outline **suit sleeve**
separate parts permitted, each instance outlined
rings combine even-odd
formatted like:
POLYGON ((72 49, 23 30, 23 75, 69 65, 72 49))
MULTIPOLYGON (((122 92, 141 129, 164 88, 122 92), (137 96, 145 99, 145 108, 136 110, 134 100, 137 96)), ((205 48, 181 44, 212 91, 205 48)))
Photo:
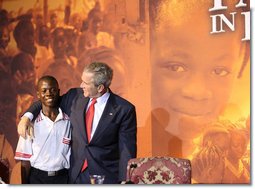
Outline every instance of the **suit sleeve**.
POLYGON ((131 106, 128 111, 125 115, 119 131, 119 151, 120 155, 119 168, 119 181, 122 181, 126 180, 126 176, 127 166, 128 160, 132 158, 136 158, 137 152, 137 126, 136 111, 134 106, 131 106))
POLYGON ((33 103, 28 109, 28 110, 25 111, 27 112, 31 112, 32 113, 34 117, 33 116, 33 120, 39 115, 41 108, 42 110, 42 105, 40 101, 37 101, 33 103))

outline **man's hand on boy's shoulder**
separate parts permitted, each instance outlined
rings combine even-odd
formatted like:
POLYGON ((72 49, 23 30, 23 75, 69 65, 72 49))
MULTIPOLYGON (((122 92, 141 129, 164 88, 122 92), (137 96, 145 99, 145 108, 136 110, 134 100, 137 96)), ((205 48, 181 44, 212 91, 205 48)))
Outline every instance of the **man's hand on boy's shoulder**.
POLYGON ((25 139, 29 136, 33 138, 34 136, 34 132, 33 125, 28 117, 24 116, 23 116, 18 124, 17 130, 18 128, 18 134, 24 138, 25 139))

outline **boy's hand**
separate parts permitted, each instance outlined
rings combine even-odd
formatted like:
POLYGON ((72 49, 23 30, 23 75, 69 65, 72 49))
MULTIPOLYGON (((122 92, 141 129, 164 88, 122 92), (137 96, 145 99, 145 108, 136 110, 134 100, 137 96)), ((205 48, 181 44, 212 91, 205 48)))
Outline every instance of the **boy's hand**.
POLYGON ((34 133, 33 126, 29 119, 30 118, 28 118, 24 116, 23 116, 20 121, 18 125, 18 134, 24 138, 25 140, 27 137, 27 135, 33 138, 34 137, 34 133))

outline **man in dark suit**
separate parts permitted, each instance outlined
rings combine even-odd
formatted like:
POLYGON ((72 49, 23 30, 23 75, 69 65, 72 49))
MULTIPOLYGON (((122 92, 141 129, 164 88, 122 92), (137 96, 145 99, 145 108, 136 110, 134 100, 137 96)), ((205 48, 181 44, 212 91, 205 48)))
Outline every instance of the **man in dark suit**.
MULTIPOLYGON (((105 63, 94 62, 86 66, 82 74, 82 79, 81 88, 71 89, 61 98, 60 105, 64 112, 69 115, 72 124, 71 165, 69 172, 69 177, 70 183, 76 183, 80 184, 85 183, 90 183, 89 175, 105 175, 104 183, 119 183, 126 179, 126 170, 128 160, 136 157, 137 146, 136 141, 137 126, 135 106, 126 100, 115 94, 109 89, 113 74, 112 69, 105 63), (96 99, 96 102, 94 106, 94 116, 91 131, 91 137, 86 128, 86 111, 89 111, 92 99, 96 99)), ((18 131, 20 135, 25 137, 28 126, 29 119, 26 116, 30 113, 26 113, 22 118, 18 126, 18 131)), ((38 101, 26 112, 33 112, 33 118, 37 113, 41 105, 38 101)), ((30 120, 33 119, 30 114, 30 120)))

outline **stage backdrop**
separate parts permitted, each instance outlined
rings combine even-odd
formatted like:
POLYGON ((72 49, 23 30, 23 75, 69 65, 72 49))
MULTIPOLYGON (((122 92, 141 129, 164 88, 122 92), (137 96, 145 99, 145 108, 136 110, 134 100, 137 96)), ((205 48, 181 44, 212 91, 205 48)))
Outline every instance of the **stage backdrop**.
MULTIPOLYGON (((250 25, 250 1, 210 0, 191 0, 187 1, 163 0, 67 0, 63 1, 33 0, 0 0, 0 39, 1 57, 0 67, 1 87, 0 106, 1 162, 8 162, 10 169, 19 170, 19 165, 13 159, 18 137, 16 130, 16 126, 20 116, 36 98, 34 86, 39 77, 45 74, 51 74, 59 80, 62 95, 71 87, 79 87, 81 73, 84 66, 92 61, 100 61, 108 63, 114 69, 114 78, 111 86, 111 90, 127 99, 136 106, 138 122, 138 157, 161 156, 167 156, 191 159, 192 165, 192 183, 250 183, 250 25)), ((12 183, 19 183, 18 172, 12 174, 12 183)))

